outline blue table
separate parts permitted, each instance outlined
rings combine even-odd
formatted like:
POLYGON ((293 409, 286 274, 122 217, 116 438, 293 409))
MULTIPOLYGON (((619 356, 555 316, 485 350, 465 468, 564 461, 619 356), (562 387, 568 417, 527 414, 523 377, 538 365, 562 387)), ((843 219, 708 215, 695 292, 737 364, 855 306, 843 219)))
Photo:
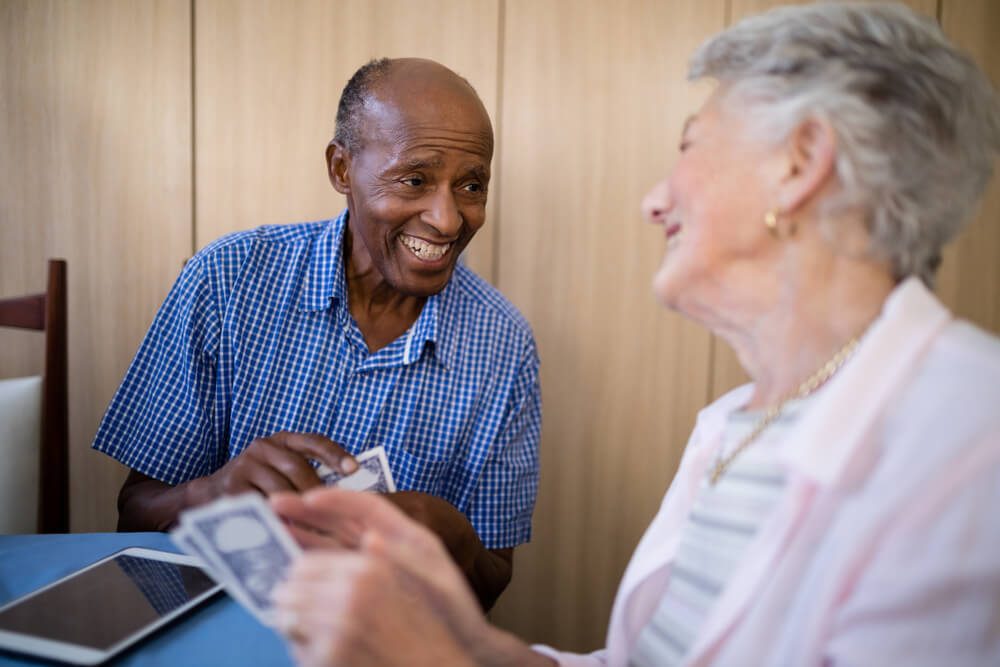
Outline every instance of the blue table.
MULTIPOLYGON (((281 637, 258 621, 223 592, 141 641, 109 663, 118 666, 164 667, 193 666, 218 667, 230 665, 279 667, 293 664, 281 637)), ((178 552, 167 535, 160 533, 95 533, 84 534, 0 536, 0 605, 53 581, 79 568, 126 547, 135 546, 178 552)), ((0 665, 43 665, 54 664, 44 660, 36 660, 0 650, 0 665)))

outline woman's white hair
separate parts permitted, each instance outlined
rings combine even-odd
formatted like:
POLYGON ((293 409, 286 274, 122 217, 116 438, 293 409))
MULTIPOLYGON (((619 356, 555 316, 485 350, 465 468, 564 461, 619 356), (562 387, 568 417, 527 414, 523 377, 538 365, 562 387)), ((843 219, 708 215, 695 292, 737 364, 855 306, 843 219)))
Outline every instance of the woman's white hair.
POLYGON ((897 281, 916 274, 931 286, 944 244, 954 237, 969 219, 992 174, 995 156, 1000 152, 1000 101, 988 78, 968 57, 950 44, 936 24, 901 5, 823 3, 804 6, 783 7, 744 20, 710 39, 692 56, 689 78, 713 77, 729 89, 729 101, 738 100, 752 128, 770 140, 782 141, 801 121, 810 116, 826 118, 837 135, 836 171, 842 190, 823 203, 825 214, 851 209, 864 211, 875 256, 890 262, 897 281))

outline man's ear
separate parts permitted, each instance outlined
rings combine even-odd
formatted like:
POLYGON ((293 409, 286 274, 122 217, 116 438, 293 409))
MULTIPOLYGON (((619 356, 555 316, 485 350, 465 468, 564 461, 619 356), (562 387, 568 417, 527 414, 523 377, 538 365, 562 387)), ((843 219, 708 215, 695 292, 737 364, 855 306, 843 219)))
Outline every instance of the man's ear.
POLYGON ((783 213, 792 214, 806 205, 831 182, 835 175, 836 143, 836 134, 831 124, 826 119, 818 117, 809 117, 802 121, 792 132, 785 144, 786 170, 778 186, 778 203, 783 213))
POLYGON ((326 151, 326 158, 328 169, 328 176, 331 183, 335 190, 340 193, 347 195, 350 191, 350 184, 349 169, 351 161, 351 155, 344 146, 334 139, 328 145, 326 151))

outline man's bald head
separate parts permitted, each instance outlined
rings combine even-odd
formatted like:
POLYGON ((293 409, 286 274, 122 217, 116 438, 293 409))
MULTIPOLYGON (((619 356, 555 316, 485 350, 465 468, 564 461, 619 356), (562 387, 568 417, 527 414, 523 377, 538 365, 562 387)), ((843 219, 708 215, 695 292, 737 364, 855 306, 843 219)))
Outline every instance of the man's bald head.
POLYGON ((475 90, 468 81, 440 63, 420 58, 402 58, 396 59, 383 58, 371 60, 356 71, 344 87, 338 107, 334 140, 351 153, 356 153, 365 143, 364 131, 366 108, 376 97, 380 102, 397 105, 419 103, 423 92, 433 87, 468 97, 480 106, 487 123, 489 119, 475 90))

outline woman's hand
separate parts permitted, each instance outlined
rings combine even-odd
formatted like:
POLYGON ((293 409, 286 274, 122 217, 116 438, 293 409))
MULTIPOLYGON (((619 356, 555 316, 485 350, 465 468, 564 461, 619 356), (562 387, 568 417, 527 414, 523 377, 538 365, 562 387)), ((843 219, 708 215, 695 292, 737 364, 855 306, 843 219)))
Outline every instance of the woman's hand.
POLYGON ((384 497, 334 488, 318 488, 303 495, 279 494, 270 499, 275 512, 289 523, 291 532, 309 550, 293 565, 288 579, 275 594, 280 628, 290 640, 297 660, 306 665, 349 666, 415 665, 450 666, 477 665, 504 667, 554 666, 554 661, 535 652, 515 637, 489 625, 465 579, 436 535, 411 519, 384 497))
POLYGON ((299 664, 308 666, 351 667, 473 665, 441 617, 429 609, 420 591, 420 584, 394 566, 384 554, 379 555, 378 539, 374 536, 362 551, 313 551, 305 553, 293 567, 288 580, 275 595, 280 629, 289 639, 295 659, 299 664))
POLYGON ((317 655, 339 654, 340 649, 359 653, 358 660, 374 649, 366 637, 377 637, 386 647, 405 649, 400 657, 410 665, 417 654, 409 647, 408 636, 426 645, 433 636, 443 649, 453 643, 458 650, 476 646, 488 626, 479 604, 439 539, 381 496, 332 488, 321 488, 302 495, 278 494, 270 500, 277 514, 288 522, 290 531, 304 548, 321 551, 308 552, 294 568, 278 599, 280 607, 289 613, 296 626, 288 630, 291 638, 317 655), (301 634, 311 637, 307 642, 299 639, 301 634))

